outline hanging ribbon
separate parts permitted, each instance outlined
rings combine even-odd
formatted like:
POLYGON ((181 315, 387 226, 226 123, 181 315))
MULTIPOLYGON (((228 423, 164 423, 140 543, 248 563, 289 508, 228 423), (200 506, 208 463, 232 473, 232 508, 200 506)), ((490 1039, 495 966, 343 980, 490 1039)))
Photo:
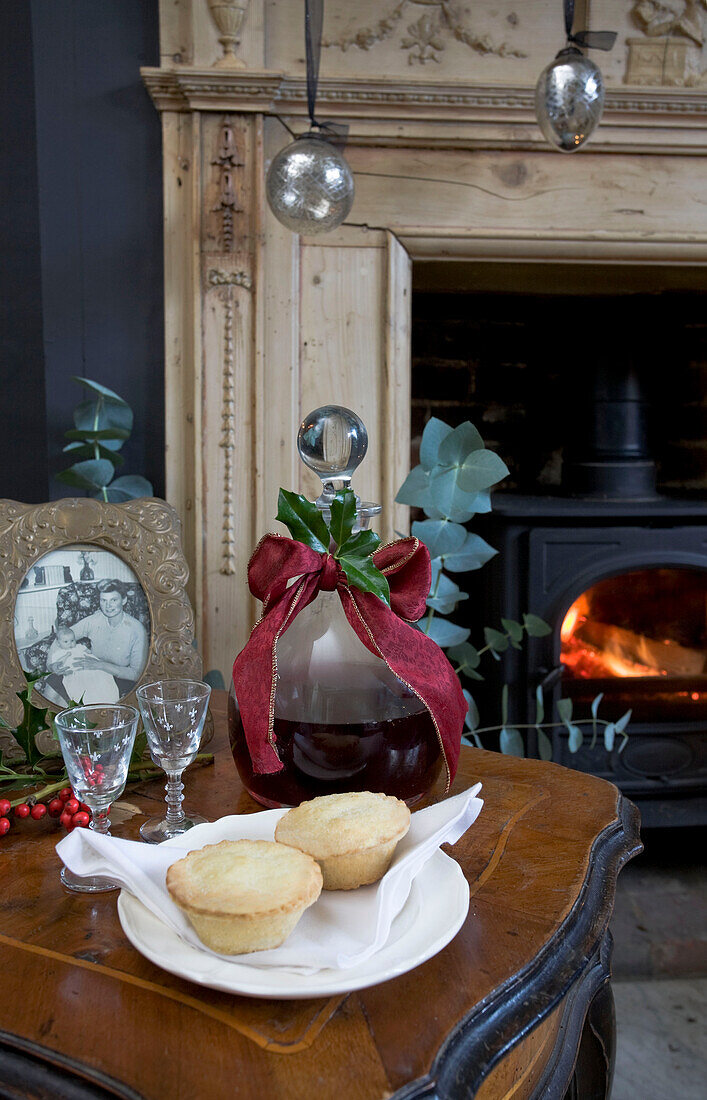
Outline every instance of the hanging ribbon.
POLYGON ((582 30, 573 35, 572 30, 574 19, 574 0, 564 0, 564 17, 567 42, 582 48, 590 48, 608 51, 614 46, 617 36, 617 32, 582 30))
POLYGON ((348 133, 348 125, 329 121, 321 122, 316 119, 316 103, 319 75, 323 22, 323 0, 305 0, 305 42, 307 99, 310 128, 318 131, 334 144, 344 144, 348 133))
POLYGON ((302 609, 312 602, 320 591, 337 591, 348 622, 362 643, 413 691, 430 713, 443 752, 449 785, 456 771, 467 704, 458 679, 444 653, 430 637, 412 625, 424 614, 431 576, 430 556, 426 547, 412 536, 379 548, 373 555, 374 564, 386 575, 390 588, 390 607, 375 595, 352 588, 337 561, 328 553, 321 554, 292 539, 270 533, 261 540, 248 565, 248 581, 251 592, 263 602, 263 613, 234 664, 233 683, 253 767, 256 774, 270 774, 283 770, 274 739, 274 717, 277 671, 276 643, 302 609))

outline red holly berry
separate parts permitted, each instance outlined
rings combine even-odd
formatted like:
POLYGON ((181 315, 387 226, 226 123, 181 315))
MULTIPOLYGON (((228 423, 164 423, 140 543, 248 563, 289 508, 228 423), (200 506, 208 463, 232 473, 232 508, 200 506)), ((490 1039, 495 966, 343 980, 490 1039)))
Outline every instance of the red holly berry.
POLYGON ((5 836, 10 829, 11 825, 10 820, 6 816, 2 816, 0 819, 0 836, 5 836))
POLYGON ((73 792, 70 787, 66 787, 59 791, 59 797, 63 803, 73 797, 73 792))
POLYGON ((4 799, 0 799, 0 816, 5 817, 10 813, 11 808, 11 804, 9 800, 2 798, 4 799))
POLYGON ((50 816, 55 818, 60 816, 63 812, 64 808, 64 803, 60 798, 56 797, 50 801, 48 808, 48 812, 50 816))
POLYGON ((23 819, 30 815, 30 806, 26 803, 21 803, 14 808, 14 813, 17 818, 23 819))
POLYGON ((90 815, 82 810, 73 815, 72 822, 73 827, 88 827, 90 820, 90 815))
POLYGON ((72 823, 73 821, 73 815, 63 812, 60 817, 60 824, 66 828, 69 832, 73 827, 72 823))
POLYGON ((47 807, 42 803, 37 803, 32 807, 30 812, 31 816, 34 820, 40 820, 47 812, 47 807))
POLYGON ((91 812, 91 807, 86 804, 82 802, 80 804, 80 811, 88 813, 90 815, 92 811, 91 812))
POLYGON ((65 812, 69 813, 73 815, 79 811, 79 802, 74 796, 65 802, 64 806, 65 812))

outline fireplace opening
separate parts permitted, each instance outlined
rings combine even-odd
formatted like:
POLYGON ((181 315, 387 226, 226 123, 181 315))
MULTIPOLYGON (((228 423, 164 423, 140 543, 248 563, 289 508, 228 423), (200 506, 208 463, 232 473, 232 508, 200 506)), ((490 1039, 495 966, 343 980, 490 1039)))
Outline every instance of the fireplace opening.
POLYGON ((587 713, 594 698, 602 692, 605 713, 615 721, 630 707, 634 721, 703 721, 707 724, 707 572, 673 567, 635 570, 598 581, 575 599, 565 614, 560 627, 560 661, 563 671, 562 693, 573 700, 578 713, 587 713))
POLYGON ((434 415, 453 426, 470 419, 509 467, 510 475, 493 495, 492 513, 475 516, 469 526, 499 551, 479 572, 453 578, 471 595, 448 617, 471 630, 471 643, 483 645, 482 628, 535 613, 551 626, 548 637, 528 639, 482 669, 486 680, 470 685, 485 726, 500 722, 501 685, 508 685, 508 722, 528 729, 527 752, 538 752, 533 732, 538 688, 545 697, 545 715, 553 720, 553 758, 560 763, 611 779, 639 805, 645 826, 707 824, 707 285, 707 269, 606 265, 463 263, 420 263, 414 268, 411 420, 414 464, 424 423, 434 415), (557 705, 561 697, 572 699, 574 720, 591 718, 592 702, 601 695, 600 717, 613 722, 631 708, 628 744, 617 736, 612 749, 591 737, 574 753, 557 705))

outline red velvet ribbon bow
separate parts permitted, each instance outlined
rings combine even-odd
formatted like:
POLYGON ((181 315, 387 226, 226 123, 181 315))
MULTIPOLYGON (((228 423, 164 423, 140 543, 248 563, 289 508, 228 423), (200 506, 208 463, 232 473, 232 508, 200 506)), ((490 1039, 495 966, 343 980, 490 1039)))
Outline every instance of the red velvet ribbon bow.
POLYGON ((467 705, 457 677, 445 655, 431 638, 410 624, 423 615, 431 580, 429 550, 413 536, 380 547, 373 555, 374 563, 387 578, 390 589, 390 607, 375 595, 349 585, 345 574, 331 554, 321 554, 301 543, 283 536, 268 534, 260 541, 248 565, 248 581, 251 592, 263 602, 263 612, 233 667, 234 688, 255 773, 268 774, 282 770, 273 735, 277 642, 303 608, 315 599, 319 591, 337 591, 352 629, 370 652, 383 659, 392 672, 412 689, 430 713, 444 754, 449 783, 453 778, 457 767, 463 723, 467 705))

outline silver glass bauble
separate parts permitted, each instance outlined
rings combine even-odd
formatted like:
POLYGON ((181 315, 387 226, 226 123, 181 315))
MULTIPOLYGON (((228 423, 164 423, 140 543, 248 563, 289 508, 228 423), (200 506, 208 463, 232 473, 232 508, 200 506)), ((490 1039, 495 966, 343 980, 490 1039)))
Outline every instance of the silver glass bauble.
POLYGON ((536 85, 535 104, 538 124, 548 141, 563 152, 572 152, 579 148, 593 132, 601 118, 604 102, 604 85, 601 72, 593 62, 572 46, 560 52, 542 72, 536 85))
POLYGON ((344 157, 335 146, 314 131, 296 139, 275 156, 267 173, 266 186, 267 199, 273 213, 283 225, 295 233, 308 235, 322 233, 336 228, 346 219, 352 207, 354 196, 354 182, 352 173, 344 157))

